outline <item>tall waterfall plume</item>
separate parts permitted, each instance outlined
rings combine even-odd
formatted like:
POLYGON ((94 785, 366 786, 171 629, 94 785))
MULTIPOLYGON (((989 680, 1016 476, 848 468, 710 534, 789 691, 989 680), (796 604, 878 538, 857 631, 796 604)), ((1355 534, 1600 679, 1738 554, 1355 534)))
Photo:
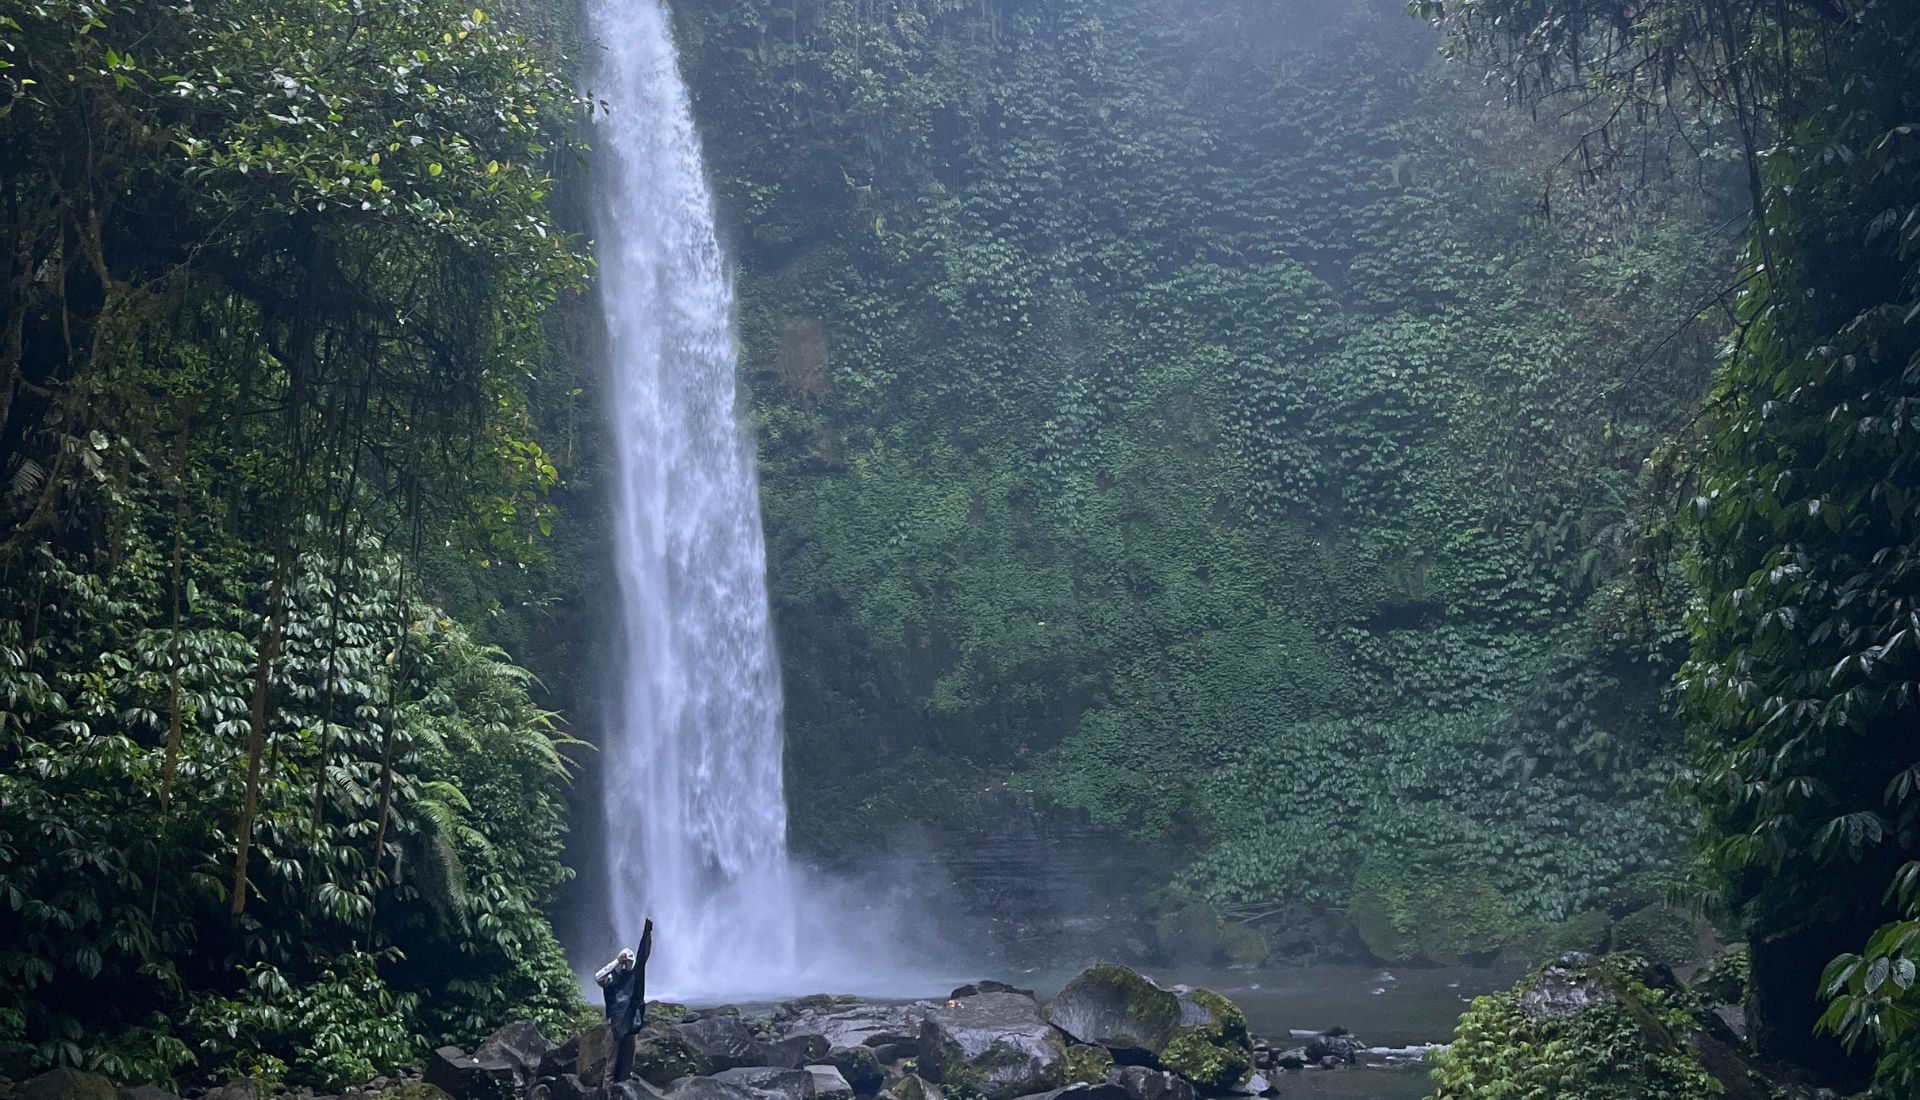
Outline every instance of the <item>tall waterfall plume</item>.
POLYGON ((607 328, 617 479, 615 510, 624 661, 602 762, 613 942, 633 945, 648 916, 658 924, 648 987, 666 996, 744 1000, 828 989, 876 992, 889 935, 878 932, 873 902, 790 863, 786 841, 781 690, 769 614, 752 442, 739 423, 732 299, 685 84, 680 77, 665 0, 591 0, 599 63, 591 91, 608 109, 596 115, 594 172, 601 293, 607 328))

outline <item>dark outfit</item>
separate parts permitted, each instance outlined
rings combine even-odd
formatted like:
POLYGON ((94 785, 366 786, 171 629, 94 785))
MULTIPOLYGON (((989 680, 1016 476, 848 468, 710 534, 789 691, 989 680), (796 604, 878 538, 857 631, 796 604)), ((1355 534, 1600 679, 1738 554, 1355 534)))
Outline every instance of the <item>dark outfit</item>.
POLYGON ((596 981, 603 989, 606 1015, 614 1045, 615 1056, 609 1083, 625 1081, 630 1075, 633 1056, 633 1045, 630 1040, 644 1022, 645 986, 645 969, 650 953, 653 927, 650 919, 645 925, 641 941, 630 962, 617 961, 596 975, 596 981))

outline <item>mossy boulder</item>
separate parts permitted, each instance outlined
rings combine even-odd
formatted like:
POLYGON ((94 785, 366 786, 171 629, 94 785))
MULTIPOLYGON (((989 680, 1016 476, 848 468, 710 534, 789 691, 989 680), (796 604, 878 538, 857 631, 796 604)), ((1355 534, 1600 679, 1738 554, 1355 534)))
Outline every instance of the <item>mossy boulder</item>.
POLYGON ((1580 1100, 1692 1100, 1712 1096, 1753 1100, 1768 1095, 1767 1086, 1740 1054, 1704 1033, 1701 1006, 1687 990, 1649 986, 1646 967, 1630 959, 1573 954, 1533 972, 1509 991, 1476 998, 1461 1019, 1453 1044, 1434 1055, 1435 1100, 1476 1100, 1491 1096, 1563 1097, 1580 1100))
POLYGON ((1253 1072, 1252 1044, 1245 1017, 1241 1010, 1225 997, 1203 988, 1179 994, 1181 1029, 1160 1053, 1159 1061, 1167 1069, 1200 1086, 1211 1089, 1231 1089, 1244 1084, 1253 1072))
POLYGON ((1103 963, 1090 967, 1075 977, 1047 1007, 1047 1018, 1071 1038, 1108 1049, 1119 1062, 1158 1064, 1196 1084, 1210 1088, 1231 1088, 1246 1082, 1252 1071, 1252 1049, 1244 1014, 1230 1000, 1208 990, 1168 991, 1126 967, 1103 963))
POLYGON ((1066 1058, 1060 1044, 1032 998, 1012 993, 984 993, 928 1010, 921 1023, 917 1064, 920 1075, 941 1086, 950 1099, 972 1089, 989 1100, 1007 1100, 1060 1087, 1064 1079, 1066 1058))
POLYGON ((1155 1059, 1181 1028, 1181 1007, 1178 998, 1128 967, 1099 962, 1077 974, 1045 1008, 1046 1019, 1075 1041, 1106 1048, 1125 1058, 1131 1054, 1155 1059))
POLYGON ((633 1075, 651 1084, 664 1088, 680 1078, 704 1075, 711 1068, 707 1060, 685 1038, 670 1032, 648 1031, 628 1041, 634 1042, 633 1075))
POLYGON ((1227 921, 1208 905, 1195 903, 1163 913, 1154 923, 1155 936, 1162 956, 1175 963, 1200 964, 1258 965, 1266 961, 1270 950, 1265 937, 1248 925, 1227 921))
POLYGON ((1613 924, 1612 949, 1616 952, 1630 952, 1642 955, 1650 960, 1671 965, 1683 965, 1695 961, 1699 954, 1699 937, 1695 919, 1686 911, 1659 904, 1643 907, 1619 919, 1613 924))

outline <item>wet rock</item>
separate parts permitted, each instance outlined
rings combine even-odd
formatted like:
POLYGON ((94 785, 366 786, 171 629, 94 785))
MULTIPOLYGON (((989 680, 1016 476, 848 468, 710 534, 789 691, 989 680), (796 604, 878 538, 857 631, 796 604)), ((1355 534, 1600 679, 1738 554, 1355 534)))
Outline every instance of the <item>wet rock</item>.
POLYGON ((1610 991, 1597 981, 1589 965, 1592 957, 1575 952, 1563 956, 1553 964, 1543 969, 1531 985, 1519 997, 1519 1007, 1531 1020, 1542 1021, 1567 1017, 1598 1004, 1612 1003, 1615 999, 1610 991))
POLYGON ((42 1073, 30 1079, 18 1088, 18 1096, 23 1100, 116 1100, 116 1088, 106 1076, 63 1067, 42 1073))
POLYGON ((141 1084, 136 1086, 120 1088, 117 1092, 118 1100, 179 1100, 178 1096, 166 1090, 150 1084, 141 1084))
POLYGON ((890 1086, 882 1096, 890 1095, 895 1100, 943 1100, 942 1090, 936 1085, 915 1074, 908 1074, 890 1086))
POLYGON ((805 1008, 775 1022, 781 1036, 816 1035, 825 1038, 830 1048, 863 1046, 895 1048, 896 1057, 912 1057, 916 1052, 921 1020, 929 1006, 924 1001, 908 1004, 857 1004, 843 1007, 805 1008))
POLYGON ((814 1077, 805 1069, 769 1066, 740 1067, 713 1074, 714 1080, 751 1091, 756 1094, 781 1100, 813 1100, 815 1093, 814 1077))
POLYGON ((1180 1024, 1178 1031, 1158 1056, 1161 1065, 1202 1087, 1221 1090, 1231 1089, 1247 1081, 1252 1072, 1252 1042, 1242 1011, 1225 997, 1204 989, 1181 990, 1177 996, 1180 1024))
POLYGON ((991 980, 983 980, 958 987, 949 994, 949 1000, 957 1000, 975 996, 985 993, 1012 993, 1032 998, 1036 996, 1032 989, 1021 989, 1002 982, 991 980))
MULTIPOLYGON (((484 1061, 453 1046, 437 1048, 426 1060, 424 1079, 427 1083, 442 1089, 454 1100, 511 1100, 518 1095, 520 1071, 516 1065, 499 1056, 492 1056, 484 1061)), ((220 1100, 243 1100, 236 1096, 225 1096, 220 1100)))
POLYGON ((1127 1100, 1124 1090, 1110 1083, 1077 1083, 1064 1087, 1030 1095, 1019 1100, 1127 1100))
POLYGON ((536 1024, 529 1020, 519 1020, 508 1024, 494 1032, 475 1051, 473 1057, 481 1063, 505 1062, 514 1068, 518 1087, 524 1090, 537 1076, 543 1057, 556 1046, 543 1035, 536 1024))
POLYGON ((813 1077, 813 1094, 823 1100, 852 1100, 854 1089, 838 1068, 829 1064, 817 1064, 804 1067, 805 1071, 813 1077))
POLYGON ((634 1045, 632 1072, 634 1076, 662 1088, 683 1077, 700 1076, 713 1068, 709 1060, 704 1058, 681 1036, 667 1031, 641 1032, 630 1040, 634 1045))
POLYGON ((829 1051, 822 1063, 836 1069, 848 1083, 851 1089, 859 1095, 868 1096, 875 1094, 886 1084, 886 1074, 875 1048, 865 1046, 836 1047, 829 1051))
POLYGON ((1290 1070, 1297 1070, 1305 1068, 1309 1063, 1304 1046, 1275 1052, 1272 1059, 1272 1064, 1275 1068, 1290 1070))
POLYGON ((1748 1040, 1749 1032, 1745 1009, 1738 1005, 1717 1005, 1711 1011, 1711 1015, 1725 1031, 1726 1035, 1731 1037, 1731 1041, 1737 1044, 1745 1044, 1748 1040))
POLYGON ((1227 1090, 1235 1095, 1260 1097, 1272 1094, 1277 1091, 1265 1076, 1255 1072, 1244 1082, 1227 1090))
POLYGON ((559 1075, 549 1086, 550 1092, 550 1100, 590 1100, 596 1090, 585 1085, 577 1074, 568 1073, 559 1075))
POLYGON ((577 1038, 578 1046, 573 1069, 582 1082, 587 1088, 596 1088, 603 1084, 614 1054, 613 1039, 608 1025, 601 1024, 590 1028, 577 1038))
POLYGON ((820 1034, 791 1034, 771 1042, 760 1039, 739 1017, 707 1016, 694 1021, 671 1026, 668 1030, 702 1061, 707 1072, 716 1073, 726 1069, 765 1066, 793 1069, 822 1060, 830 1048, 830 1042, 820 1034))
POLYGON ((1130 1100, 1194 1100, 1194 1090, 1191 1083, 1172 1073, 1140 1066, 1117 1066, 1110 1070, 1108 1076, 1109 1083, 1121 1088, 1130 1100))
POLYGON ((1108 1048, 1119 1062, 1152 1062, 1173 1038, 1182 1024, 1180 999, 1134 971, 1115 964, 1101 962, 1077 974, 1046 1007, 1046 1019, 1075 1040, 1108 1048))
POLYGON ((582 1037, 576 1035, 565 1042, 551 1047, 541 1056, 534 1072, 539 1079, 556 1078, 566 1074, 575 1072, 582 1037))
POLYGON ((200 1100, 263 1100, 271 1095, 272 1091, 264 1082, 250 1078, 234 1078, 224 1085, 210 1090, 202 1096, 200 1100))
POLYGON ((765 1094, 710 1077, 690 1077, 676 1081, 666 1093, 667 1100, 770 1100, 765 1094))
POLYGON ((1333 1058, 1340 1064, 1353 1064, 1359 1054, 1366 1050, 1365 1044, 1343 1028, 1334 1028, 1315 1036, 1307 1042, 1303 1052, 1305 1060, 1324 1064, 1326 1059, 1333 1058))
POLYGON ((1064 1055, 1052 1030, 1031 998, 1012 993, 984 993, 928 1010, 921 1024, 919 1068, 926 1078, 937 1083, 971 1087, 993 1100, 1006 1100, 1059 1087, 1064 1079, 1064 1055))

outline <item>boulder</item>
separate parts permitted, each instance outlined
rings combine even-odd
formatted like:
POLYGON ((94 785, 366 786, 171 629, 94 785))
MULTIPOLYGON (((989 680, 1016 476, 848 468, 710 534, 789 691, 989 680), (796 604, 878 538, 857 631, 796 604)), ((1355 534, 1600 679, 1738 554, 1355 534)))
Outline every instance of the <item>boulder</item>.
POLYGON ((1573 1015, 1595 1005, 1612 1003, 1615 997, 1598 979, 1599 972, 1590 965, 1591 956, 1573 951, 1541 970, 1533 981, 1520 995, 1518 1004, 1521 1011, 1537 1023, 1573 1015))
POLYGON ((1272 1061, 1273 1066, 1280 1069, 1297 1070, 1305 1068, 1309 1063, 1305 1048, 1301 1047, 1275 1052, 1272 1061))
POLYGON ((804 1067, 805 1071, 813 1077, 813 1094, 823 1100, 851 1100, 855 1093, 852 1086, 838 1068, 829 1064, 817 1064, 804 1067))
POLYGON ((1308 1041, 1303 1052, 1306 1060, 1323 1064, 1330 1056, 1343 1064, 1353 1064, 1359 1054, 1366 1050, 1365 1044, 1343 1028, 1334 1028, 1315 1036, 1308 1041))
MULTIPOLYGON (((515 1064, 497 1055, 484 1061, 453 1046, 437 1048, 426 1060, 424 1075, 426 1082, 443 1090, 454 1100, 513 1100, 519 1093, 521 1072, 515 1064)), ((239 1097, 225 1097, 221 1100, 239 1100, 239 1097)))
POLYGON ((893 1084, 882 1096, 892 1095, 893 1100, 943 1100, 942 1089, 916 1074, 908 1074, 893 1084))
POLYGON ((1122 1089, 1130 1100, 1194 1100, 1194 1090, 1191 1083, 1172 1073, 1140 1066, 1116 1066, 1109 1070, 1108 1082, 1122 1089))
POLYGON ((1104 1082, 1095 1084, 1079 1083, 1023 1097, 1019 1100, 1127 1100, 1124 1090, 1113 1084, 1104 1082))
POLYGON ((665 1100, 666 1095, 664 1091, 650 1083, 636 1078, 630 1078, 629 1080, 609 1085, 597 1093, 593 1100, 665 1100))
POLYGON ((150 1084, 141 1084, 136 1086, 120 1088, 117 1093, 118 1100, 181 1100, 178 1096, 166 1090, 150 1084))
POLYGON ((520 1020, 509 1023, 496 1031, 480 1044, 472 1056, 478 1061, 485 1064, 504 1062, 515 1068, 518 1088, 525 1089, 537 1076, 543 1057, 556 1046, 543 1035, 536 1024, 529 1020, 520 1020))
POLYGON ((876 1094, 886 1083, 886 1074, 874 1047, 863 1046, 831 1048, 823 1062, 837 1070, 855 1093, 865 1096, 876 1094))
POLYGON ((764 1064, 756 1055, 761 1042, 738 1016, 705 1016, 700 1019, 670 1026, 669 1032, 681 1040, 705 1062, 708 1072, 764 1064))
POLYGON ((1046 1019, 1076 1041, 1108 1048, 1117 1061, 1134 1064, 1152 1064, 1181 1027, 1181 1007, 1178 998, 1133 970, 1115 964, 1098 963, 1077 974, 1046 1007, 1046 1019))
POLYGON ((1195 1100, 1193 1083, 1175 1073, 1168 1073, 1163 1069, 1151 1069, 1145 1065, 1117 1065, 1106 1071, 1106 1082, 1124 1091, 1128 1100, 1195 1100))
POLYGON ((825 1038, 830 1048, 863 1046, 893 1048, 896 1057, 912 1057, 916 1052, 921 1020, 928 1006, 925 1002, 905 1004, 858 1004, 850 1005, 790 1002, 798 1006, 795 1011, 774 1021, 781 1036, 816 1035, 825 1038))
POLYGON ((807 1070, 772 1066, 756 1066, 730 1069, 713 1074, 714 1080, 778 1100, 813 1100, 815 1093, 814 1077, 807 1070))
POLYGON ((769 1100, 764 1094, 710 1077, 688 1077, 676 1081, 666 1093, 667 1100, 769 1100))
POLYGON ((47 1071, 31 1078, 18 1088, 18 1096, 23 1100, 116 1100, 116 1089, 112 1082, 104 1076, 64 1067, 47 1071))
POLYGON ((573 1069, 583 1084, 590 1089, 598 1087, 603 1084, 614 1053, 611 1031, 607 1025, 601 1024, 590 1028, 578 1037, 576 1054, 573 1069))
POLYGON ((1258 1073, 1253 1073, 1245 1082, 1232 1087, 1229 1091, 1234 1095, 1259 1097, 1271 1094, 1277 1091, 1265 1075, 1258 1073))
POLYGON ((1225 997, 1202 988, 1178 992, 1179 1026, 1175 1035, 1158 1054, 1161 1065, 1205 1089, 1228 1090, 1245 1084, 1253 1072, 1251 1039, 1243 1012, 1225 997))
POLYGON ((261 1081, 251 1078, 235 1078, 223 1085, 210 1090, 204 1094, 201 1100, 262 1100, 271 1095, 272 1090, 261 1081))
POLYGON ((567 1073, 558 1076, 549 1086, 551 1100, 590 1100, 595 1090, 585 1085, 577 1074, 567 1073))
POLYGON ((820 1063, 825 1058, 831 1048, 827 1039, 819 1035, 792 1035, 768 1042, 758 1042, 753 1048, 754 1064, 792 1069, 798 1069, 810 1064, 820 1063))
POLYGON ((949 1000, 958 1000, 979 995, 983 993, 1012 993, 1035 998, 1035 991, 1028 989, 1021 989, 1002 982, 991 980, 983 980, 958 987, 949 994, 949 1000))
POLYGON ((918 1065, 923 1076, 939 1084, 973 1088, 992 1100, 1006 1100, 1059 1087, 1064 1079, 1064 1056, 1059 1041, 1031 998, 1011 993, 984 993, 927 1010, 921 1024, 918 1065))
POLYGON ((662 1088, 681 1078, 702 1075, 712 1068, 710 1061, 702 1056, 682 1037, 671 1032, 648 1030, 633 1036, 634 1050, 632 1062, 632 1075, 662 1088))
POLYGON ((582 1036, 574 1036, 564 1043, 551 1047, 543 1053, 536 1068, 536 1077, 540 1079, 557 1078, 566 1074, 575 1072, 581 1043, 582 1036))

